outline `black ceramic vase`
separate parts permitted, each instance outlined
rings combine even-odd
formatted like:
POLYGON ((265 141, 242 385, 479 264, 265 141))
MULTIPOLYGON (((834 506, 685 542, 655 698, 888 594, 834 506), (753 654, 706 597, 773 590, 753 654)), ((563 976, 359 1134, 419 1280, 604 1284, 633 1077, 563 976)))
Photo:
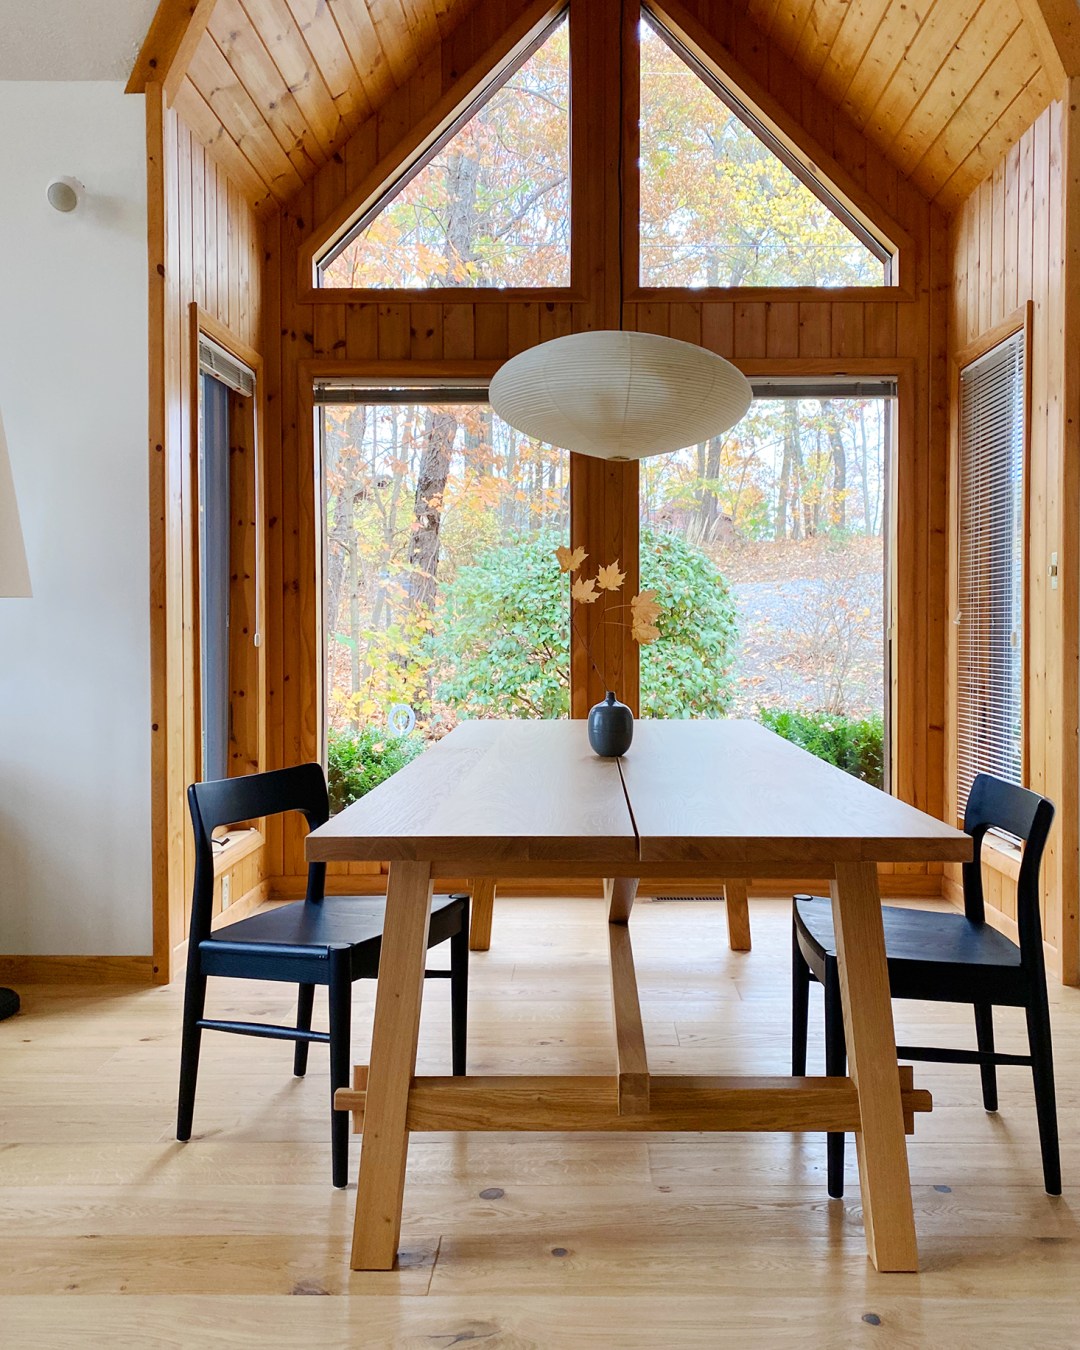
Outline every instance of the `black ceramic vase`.
POLYGON ((596 754, 603 757, 619 757, 629 749, 633 736, 633 715, 630 708, 616 699, 614 692, 608 690, 604 701, 593 706, 588 716, 588 736, 590 745, 596 754))

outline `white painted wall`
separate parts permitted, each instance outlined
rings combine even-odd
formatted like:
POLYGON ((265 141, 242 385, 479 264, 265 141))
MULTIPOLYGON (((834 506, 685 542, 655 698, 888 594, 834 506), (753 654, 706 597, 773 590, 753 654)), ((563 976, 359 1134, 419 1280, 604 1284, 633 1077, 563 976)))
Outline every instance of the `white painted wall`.
POLYGON ((0 81, 0 395, 34 594, 32 600, 0 599, 0 954, 148 954, 151 950, 147 431, 147 320, 144 102, 117 83, 0 81), (48 182, 68 174, 86 184, 84 203, 69 216, 56 212, 45 201, 48 182))

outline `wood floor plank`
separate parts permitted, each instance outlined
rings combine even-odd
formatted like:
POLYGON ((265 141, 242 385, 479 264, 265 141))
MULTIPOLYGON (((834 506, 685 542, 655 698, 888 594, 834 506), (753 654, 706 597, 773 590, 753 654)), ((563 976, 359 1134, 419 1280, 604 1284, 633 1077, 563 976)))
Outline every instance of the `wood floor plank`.
MULTIPOLYGON (((1052 988, 1065 1194, 1044 1195, 1029 1073, 1002 1069, 999 1113, 983 1112, 975 1069, 918 1064, 914 1080, 936 1098, 907 1143, 922 1271, 917 1278, 878 1275, 866 1260, 855 1151, 850 1147, 847 1200, 828 1201, 822 1135, 415 1135, 410 1143, 402 1231, 404 1270, 363 1274, 347 1268, 354 1192, 331 1189, 324 1050, 313 1049, 308 1080, 292 1079, 290 1046, 209 1035, 191 1142, 173 1140, 181 989, 24 988, 24 1013, 0 1026, 0 1345, 51 1347, 421 1347, 473 1343, 509 1350, 525 1347, 715 1347, 718 1337, 781 1350, 804 1345, 809 1324, 820 1343, 839 1346, 1060 1347, 1075 1344, 1075 1297, 1080 1271, 1080 989, 1052 988)), ((723 902, 638 902, 633 911, 635 966, 652 1073, 784 1073, 789 1031, 790 900, 751 900, 754 951, 730 953, 723 902)), ((500 901, 498 942, 472 959, 470 1068, 477 1073, 612 1072, 607 914, 601 901, 500 901)), ((901 1038, 974 1044, 971 1012, 962 1006, 895 1004, 901 1038)), ((424 990, 416 1073, 443 1074, 449 1066, 448 989, 434 980, 424 990)), ((223 982, 211 995, 214 1008, 275 1020, 291 1012, 293 994, 280 986, 223 982)), ((366 1059, 375 990, 362 981, 353 1002, 356 1058, 366 1059)), ((809 1070, 822 1067, 821 993, 812 991, 809 1070)), ((998 1044, 1022 1049, 1023 1020, 1007 1011, 999 1015, 998 1044)))

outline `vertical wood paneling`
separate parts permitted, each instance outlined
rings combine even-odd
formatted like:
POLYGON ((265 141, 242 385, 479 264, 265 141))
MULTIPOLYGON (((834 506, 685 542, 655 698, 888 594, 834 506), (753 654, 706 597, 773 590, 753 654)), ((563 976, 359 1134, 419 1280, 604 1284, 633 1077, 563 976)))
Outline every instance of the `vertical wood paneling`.
MULTIPOLYGON (((1066 210, 1063 177, 1063 107, 1054 102, 963 204, 951 227, 951 347, 953 355, 1005 321, 1020 305, 1032 304, 1028 485, 1024 747, 1027 783, 1058 802, 1059 808, 1044 864, 1043 934, 1065 979, 1076 981, 1076 908, 1069 900, 1077 842, 1075 773, 1065 767, 1075 763, 1075 626, 1064 580, 1073 570, 1066 505, 1075 491, 1065 446, 1071 430, 1064 411, 1067 388, 1064 237, 1066 210), (1052 552, 1059 553, 1060 586, 1052 588, 1047 569, 1052 552)), ((1014 886, 1008 878, 996 875, 986 900, 1008 920, 1015 920, 1014 886)), ((947 724, 950 742, 956 737, 954 711, 950 699, 947 724)), ((948 782, 948 805, 955 811, 955 784, 948 782)), ((950 452, 956 454, 955 417, 950 452)))
POLYGON ((251 349, 260 349, 260 225, 252 208, 175 112, 163 107, 159 86, 152 86, 147 96, 150 293, 150 384, 151 598, 154 689, 151 751, 155 786, 153 798, 154 950, 156 978, 169 979, 173 949, 185 936, 194 864, 184 796, 187 784, 197 776, 197 668, 195 495, 197 438, 190 306, 195 301, 251 349))

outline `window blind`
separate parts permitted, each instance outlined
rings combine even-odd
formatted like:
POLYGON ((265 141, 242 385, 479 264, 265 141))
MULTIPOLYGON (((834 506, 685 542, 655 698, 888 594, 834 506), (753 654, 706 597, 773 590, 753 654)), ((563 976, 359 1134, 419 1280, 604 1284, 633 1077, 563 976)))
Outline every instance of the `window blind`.
POLYGON ((1019 331, 964 368, 960 374, 959 516, 958 602, 957 771, 958 812, 962 816, 974 777, 985 771, 1019 784, 1022 772, 1022 729, 1025 430, 1025 334, 1019 331))
POLYGON ((252 397, 255 387, 255 377, 251 369, 214 341, 200 333, 198 350, 200 372, 211 375, 229 388, 245 397, 252 397))

